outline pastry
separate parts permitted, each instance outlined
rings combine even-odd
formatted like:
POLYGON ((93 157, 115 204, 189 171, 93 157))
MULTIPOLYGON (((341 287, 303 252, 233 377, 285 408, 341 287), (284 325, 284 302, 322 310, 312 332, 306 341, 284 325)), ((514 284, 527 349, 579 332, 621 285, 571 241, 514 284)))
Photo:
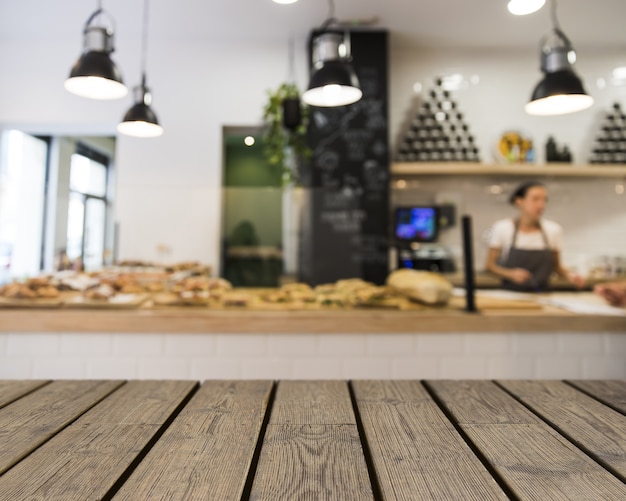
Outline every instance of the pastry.
POLYGON ((431 272, 408 269, 401 269, 393 272, 387 277, 387 284, 395 290, 403 294, 416 301, 431 305, 442 305, 448 303, 452 294, 453 287, 451 283, 439 274, 431 272))

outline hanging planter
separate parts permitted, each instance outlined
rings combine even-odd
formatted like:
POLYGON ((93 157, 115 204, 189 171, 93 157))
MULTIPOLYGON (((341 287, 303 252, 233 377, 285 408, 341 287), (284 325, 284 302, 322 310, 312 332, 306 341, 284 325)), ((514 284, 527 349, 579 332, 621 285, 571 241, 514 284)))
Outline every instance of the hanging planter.
POLYGON ((294 131, 302 122, 302 104, 299 96, 289 96, 284 98, 282 102, 283 126, 290 131, 294 131))
POLYGON ((264 154, 269 164, 281 169, 283 184, 293 183, 298 184, 299 179, 298 168, 302 160, 309 158, 311 153, 306 141, 308 118, 308 109, 301 101, 299 91, 294 83, 283 83, 277 90, 268 92, 268 100, 263 109, 263 119, 265 124, 264 143, 264 154))

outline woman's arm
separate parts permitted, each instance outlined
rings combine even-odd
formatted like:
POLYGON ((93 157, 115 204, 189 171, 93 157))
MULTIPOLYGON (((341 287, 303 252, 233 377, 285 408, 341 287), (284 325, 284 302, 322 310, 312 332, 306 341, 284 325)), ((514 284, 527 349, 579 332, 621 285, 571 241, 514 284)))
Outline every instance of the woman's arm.
POLYGON ((506 268, 497 264, 501 253, 501 249, 493 247, 489 249, 486 265, 486 270, 498 276, 512 281, 519 284, 526 282, 531 276, 530 272, 521 268, 506 268))
POLYGON ((559 276, 568 281, 574 285, 578 288, 584 287, 585 283, 585 279, 579 275, 572 273, 562 266, 560 255, 560 251, 556 250, 553 250, 554 272, 559 276))

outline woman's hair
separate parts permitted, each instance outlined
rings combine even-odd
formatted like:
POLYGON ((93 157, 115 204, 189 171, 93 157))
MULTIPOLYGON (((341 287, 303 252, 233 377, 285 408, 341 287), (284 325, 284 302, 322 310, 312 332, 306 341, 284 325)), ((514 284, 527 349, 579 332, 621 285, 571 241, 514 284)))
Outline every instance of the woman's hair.
POLYGON ((519 185, 512 193, 509 198, 509 202, 511 205, 515 205, 515 201, 519 198, 524 198, 529 190, 534 187, 544 187, 544 184, 538 181, 528 181, 519 185))

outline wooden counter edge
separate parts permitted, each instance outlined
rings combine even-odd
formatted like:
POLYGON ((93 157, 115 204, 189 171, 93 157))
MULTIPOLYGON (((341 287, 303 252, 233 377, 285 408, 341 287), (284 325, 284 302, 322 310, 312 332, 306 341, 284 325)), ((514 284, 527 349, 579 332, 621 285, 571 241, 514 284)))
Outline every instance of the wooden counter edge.
POLYGON ((529 332, 626 333, 626 317, 572 314, 551 307, 540 310, 502 310, 473 313, 450 310, 416 311, 356 310, 342 311, 274 311, 216 310, 188 308, 146 310, 73 310, 67 309, 33 310, 7 309, 0 311, 0 333, 34 332, 79 333, 288 333, 292 334, 331 333, 503 333, 529 332))

